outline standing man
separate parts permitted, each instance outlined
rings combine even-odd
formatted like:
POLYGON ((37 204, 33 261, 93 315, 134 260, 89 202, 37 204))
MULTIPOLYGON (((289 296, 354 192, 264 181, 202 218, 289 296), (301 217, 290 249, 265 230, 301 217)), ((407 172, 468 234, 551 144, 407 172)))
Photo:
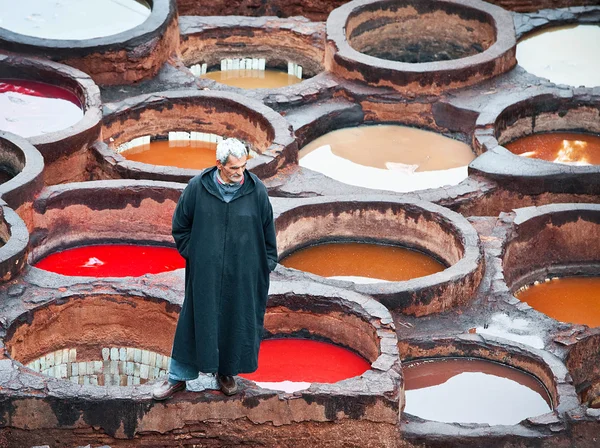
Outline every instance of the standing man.
POLYGON ((269 273, 276 268, 277 254, 273 214, 265 186, 255 175, 245 170, 248 154, 246 146, 238 140, 231 138, 218 143, 216 154, 216 167, 204 171, 190 181, 180 198, 173 216, 172 233, 179 253, 186 259, 185 282, 185 297, 176 330, 168 379, 153 391, 153 399, 164 400, 186 387, 185 381, 197 378, 199 372, 216 374, 221 391, 227 395, 234 395, 238 390, 234 375, 254 372, 258 366, 258 357, 269 285, 269 273))

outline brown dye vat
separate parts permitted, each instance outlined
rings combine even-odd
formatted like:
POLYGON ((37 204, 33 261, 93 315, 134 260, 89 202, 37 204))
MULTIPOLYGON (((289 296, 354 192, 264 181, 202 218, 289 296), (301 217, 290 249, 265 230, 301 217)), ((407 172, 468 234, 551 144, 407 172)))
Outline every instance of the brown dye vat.
POLYGON ((559 163, 588 164, 596 165, 600 163, 600 136, 582 133, 578 133, 556 132, 557 133, 547 133, 535 134, 520 138, 510 143, 503 145, 508 149, 515 154, 525 157, 534 158, 559 163))
POLYGON ((598 43, 600 39, 600 25, 568 25, 538 31, 530 34, 518 43, 516 55, 519 64, 528 71, 538 76, 546 78, 555 83, 576 86, 581 85, 591 87, 600 86, 600 59, 598 55, 598 43))
POLYGON ((271 88, 278 88, 296 84, 302 81, 300 78, 280 71, 272 70, 253 70, 253 69, 238 70, 216 71, 202 75, 202 77, 212 79, 220 83, 231 86, 246 89, 271 88))
POLYGON ((465 358, 442 358, 444 359, 420 360, 403 364, 406 398, 405 412, 425 419, 448 422, 500 424, 515 424, 526 418, 546 413, 552 410, 552 401, 546 389, 536 377, 514 368, 498 363, 485 360, 465 358))
POLYGON ((285 257, 281 262, 284 266, 316 274, 325 277, 343 276, 354 277, 365 277, 390 281, 403 281, 436 273, 444 270, 445 266, 431 257, 420 252, 401 247, 377 244, 355 243, 325 243, 301 249, 285 257))
POLYGON ((216 161, 216 143, 192 140, 158 140, 145 145, 137 146, 122 152, 121 155, 129 160, 155 165, 168 166, 189 169, 204 169, 215 165, 216 161))
POLYGON ((150 16, 151 8, 145 0, 123 0, 119 1, 101 0, 62 0, 58 2, 54 1, 22 0, 16 3, 9 0, 0 0, 0 9, 3 13, 2 27, 10 31, 24 35, 46 39, 79 40, 111 36, 131 29, 141 24, 150 16))
POLYGON ((600 277, 568 277, 553 280, 526 288, 516 293, 517 298, 539 311, 559 321, 587 325, 591 327, 600 327, 600 277))
POLYGON ((416 166, 415 172, 440 170, 444 170, 468 165, 475 157, 470 147, 465 143, 428 131, 404 126, 392 125, 376 125, 341 129, 323 135, 302 148, 300 158, 304 157, 316 149, 330 144, 332 153, 360 165, 383 169, 398 169, 400 165, 416 166))

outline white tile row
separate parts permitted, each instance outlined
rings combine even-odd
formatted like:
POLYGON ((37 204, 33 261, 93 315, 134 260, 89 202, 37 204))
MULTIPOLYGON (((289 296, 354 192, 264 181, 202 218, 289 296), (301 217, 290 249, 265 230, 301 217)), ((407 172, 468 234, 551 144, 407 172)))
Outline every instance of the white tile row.
POLYGON ((121 144, 114 150, 118 153, 125 151, 134 147, 146 145, 150 144, 151 137, 149 136, 143 136, 132 139, 131 141, 121 144))
POLYGON ((300 79, 302 79, 302 73, 303 71, 302 66, 292 62, 288 62, 288 74, 294 76, 295 76, 300 79))

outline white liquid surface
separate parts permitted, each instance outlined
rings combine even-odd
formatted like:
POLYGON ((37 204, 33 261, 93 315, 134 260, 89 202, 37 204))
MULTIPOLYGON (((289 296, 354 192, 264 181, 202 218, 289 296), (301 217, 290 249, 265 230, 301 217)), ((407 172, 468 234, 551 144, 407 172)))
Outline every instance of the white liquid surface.
POLYGON ((600 25, 571 25, 543 30, 528 36, 518 43, 516 56, 519 64, 527 71, 541 77, 546 78, 555 83, 576 86, 585 86, 589 87, 600 86, 600 25))
POLYGON ((468 165, 444 170, 418 172, 408 168, 404 170, 397 164, 397 169, 381 169, 358 164, 334 154, 328 144, 314 150, 301 158, 299 162, 300 166, 319 172, 333 179, 346 184, 373 189, 387 190, 397 192, 408 192, 451 185, 456 185, 468 177, 468 165))
POLYGON ((0 27, 16 33, 39 38, 67 40, 79 40, 110 36, 133 28, 141 24, 150 16, 151 10, 146 0, 21 0, 17 1, 9 0, 0 0, 0 27))
POLYGON ((551 410, 540 394, 510 379, 479 372, 464 372, 452 377, 444 383, 436 386, 406 391, 406 403, 405 412, 428 420, 450 423, 456 422, 465 423, 486 423, 492 425, 514 425, 527 418, 545 414, 551 410))

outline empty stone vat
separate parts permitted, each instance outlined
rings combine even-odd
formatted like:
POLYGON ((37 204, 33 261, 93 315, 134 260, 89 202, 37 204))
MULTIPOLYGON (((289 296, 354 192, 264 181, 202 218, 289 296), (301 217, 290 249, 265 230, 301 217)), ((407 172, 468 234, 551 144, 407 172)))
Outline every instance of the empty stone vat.
POLYGON ((509 13, 493 5, 474 1, 432 0, 424 1, 402 0, 355 0, 338 8, 331 13, 327 21, 326 69, 344 78, 364 82, 374 86, 393 88, 403 93, 418 94, 436 94, 446 90, 471 85, 510 70, 515 64, 515 34, 513 22, 509 13))

